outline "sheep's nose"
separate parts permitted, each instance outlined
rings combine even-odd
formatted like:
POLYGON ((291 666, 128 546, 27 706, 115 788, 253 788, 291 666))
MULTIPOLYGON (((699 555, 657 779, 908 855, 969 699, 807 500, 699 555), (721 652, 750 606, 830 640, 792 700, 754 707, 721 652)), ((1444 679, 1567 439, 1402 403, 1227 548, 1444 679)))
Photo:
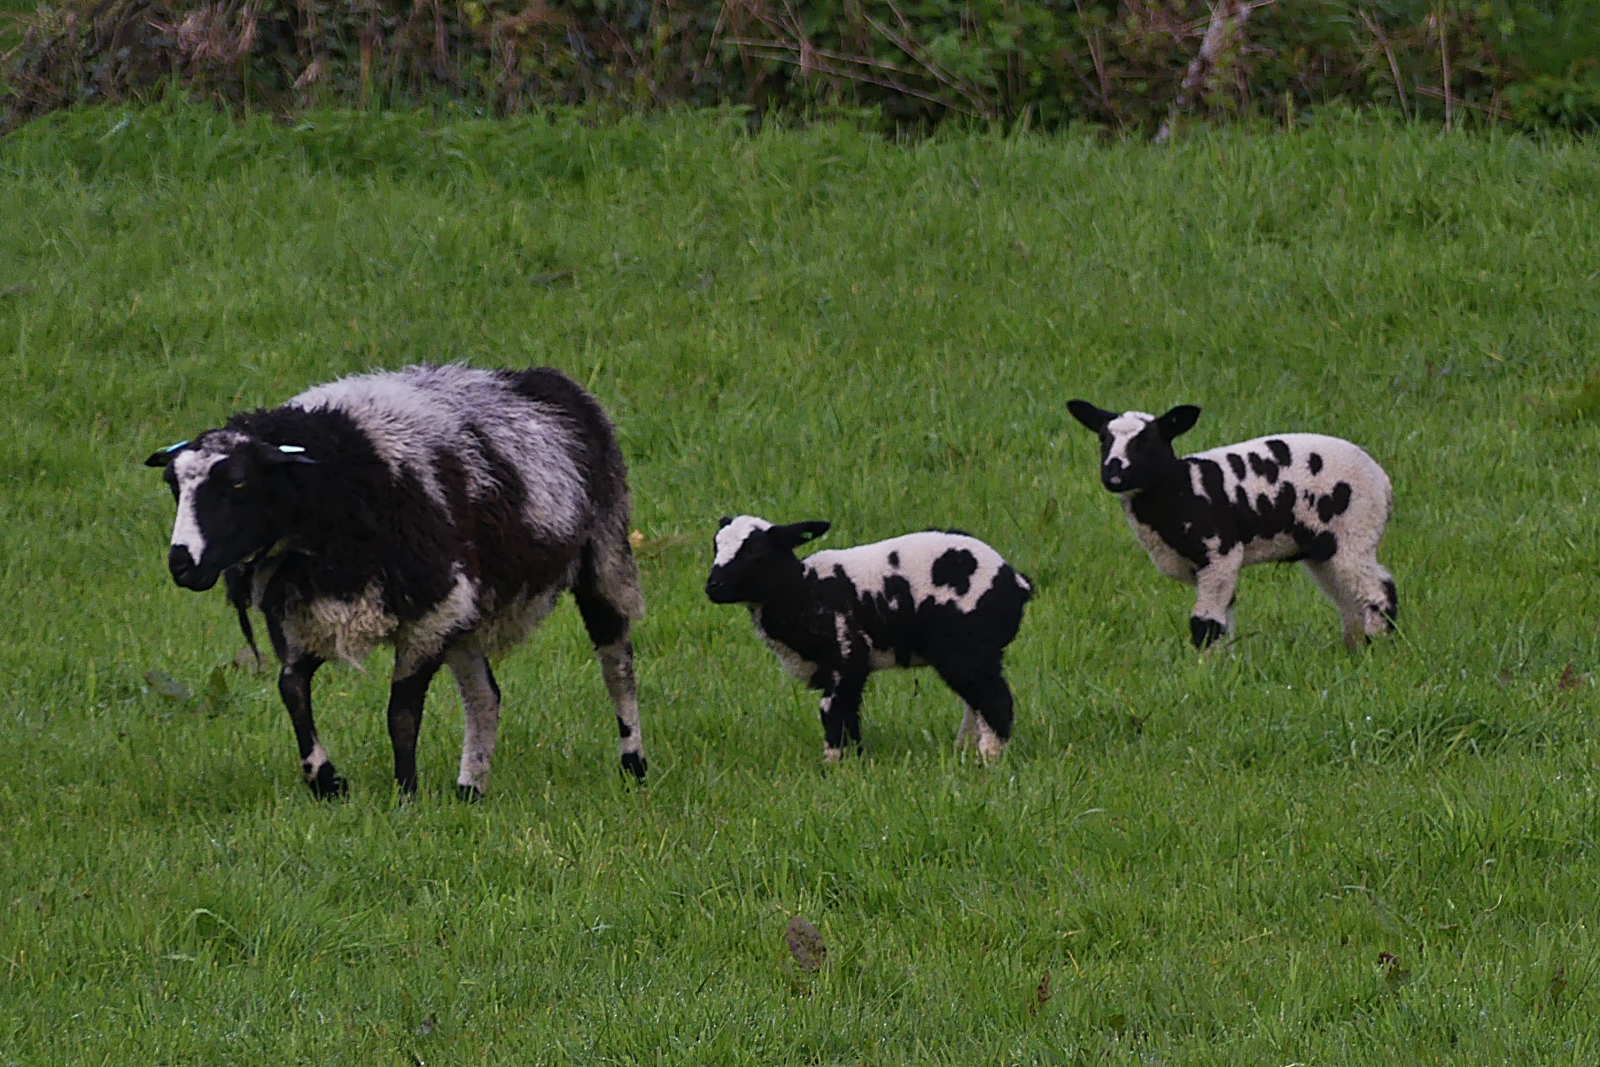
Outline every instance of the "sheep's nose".
POLYGON ((169 551, 168 563, 170 572, 175 580, 181 582, 183 578, 193 571, 196 565, 187 547, 182 545, 172 545, 169 551))
POLYGON ((1103 480, 1107 486, 1115 488, 1123 485, 1125 465, 1120 461, 1111 461, 1103 467, 1103 480))

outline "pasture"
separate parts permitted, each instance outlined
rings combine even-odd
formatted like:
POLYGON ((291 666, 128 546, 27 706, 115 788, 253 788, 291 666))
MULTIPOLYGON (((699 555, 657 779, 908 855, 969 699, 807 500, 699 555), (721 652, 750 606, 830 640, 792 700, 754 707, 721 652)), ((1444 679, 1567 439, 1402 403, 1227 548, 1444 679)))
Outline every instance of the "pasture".
POLYGON ((1579 393, 1600 342, 1600 148, 1369 124, 1332 113, 1294 134, 1221 131, 1165 146, 957 133, 895 146, 838 124, 749 135, 737 115, 680 115, 587 127, 567 118, 483 122, 314 114, 295 129, 176 106, 56 116, 0 143, 0 1064, 1253 1064, 1592 1063, 1600 1046, 1599 514, 1594 483, 1600 434, 1579 393), (648 615, 636 631, 649 787, 630 789, 615 770, 613 713, 571 604, 497 669, 507 703, 488 801, 469 808, 452 795, 461 711, 452 686, 435 685, 423 725, 418 799, 396 800, 383 717, 387 655, 318 678, 318 725, 352 795, 323 804, 305 790, 272 676, 230 667, 242 641, 221 595, 179 591, 164 570, 172 500, 141 460, 153 449, 342 373, 450 358, 485 366, 555 365, 590 387, 614 417, 631 471, 648 615), (1007 662, 1018 703, 1015 741, 993 768, 952 753, 960 706, 932 676, 875 675, 863 704, 864 754, 824 773, 815 697, 784 676, 740 609, 712 606, 701 593, 717 516, 749 511, 777 521, 831 519, 830 548, 937 525, 976 532, 1032 578, 1039 591, 1007 662), (1237 642, 1203 658, 1189 648, 1190 590, 1156 574, 1096 477, 1097 444, 1064 410, 1075 395, 1112 408, 1204 407, 1183 451, 1289 429, 1336 433, 1366 446, 1394 479, 1397 507, 1381 555, 1399 582, 1401 633, 1351 656, 1340 644, 1337 614, 1296 567, 1253 567, 1240 584, 1237 642), (818 926, 829 955, 814 975, 790 960, 781 931, 797 912, 818 926))

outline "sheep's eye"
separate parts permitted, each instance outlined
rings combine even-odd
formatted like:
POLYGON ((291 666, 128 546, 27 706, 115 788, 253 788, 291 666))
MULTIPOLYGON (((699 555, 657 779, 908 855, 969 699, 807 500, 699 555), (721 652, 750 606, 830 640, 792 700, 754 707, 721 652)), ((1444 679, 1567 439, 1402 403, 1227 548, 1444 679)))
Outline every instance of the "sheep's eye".
POLYGON ((239 481, 232 484, 232 488, 236 490, 243 489, 246 483, 243 481, 239 481))

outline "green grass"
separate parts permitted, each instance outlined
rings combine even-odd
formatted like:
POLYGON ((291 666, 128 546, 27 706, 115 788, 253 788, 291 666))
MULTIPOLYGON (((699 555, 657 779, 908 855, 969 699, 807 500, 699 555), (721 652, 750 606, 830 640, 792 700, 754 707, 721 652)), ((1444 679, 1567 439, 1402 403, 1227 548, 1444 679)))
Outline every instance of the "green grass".
POLYGON ((1593 1063, 1600 1045, 1600 729, 1588 673, 1600 666, 1596 467, 1600 424, 1556 411, 1589 373, 1600 334, 1600 147, 1361 126, 1334 116, 1293 136, 1219 132, 1162 148, 970 134, 899 147, 829 125, 746 138, 736 117, 680 116, 592 129, 561 119, 489 124, 319 115, 294 130, 176 107, 57 116, 0 143, 0 748, 0 1063, 1243 1064, 1593 1063), (329 805, 307 795, 270 676, 225 672, 229 695, 175 703, 142 677, 159 669, 199 691, 241 644, 221 596, 183 593, 164 574, 171 500, 140 460, 154 448, 335 375, 429 359, 560 367, 591 386, 615 418, 631 468, 650 614, 636 633, 652 785, 632 791, 615 774, 612 712, 570 606, 499 668, 507 706, 490 800, 470 809, 451 797, 461 712, 451 686, 436 686, 423 730, 421 796, 396 802, 381 709, 388 663, 323 674, 319 725, 353 795, 329 805), (951 755, 959 705, 931 676, 877 676, 864 704, 866 755, 824 775, 814 699, 782 674, 741 611, 710 606, 699 593, 717 515, 832 519, 831 546, 947 523, 978 532, 1039 586, 1009 663, 1020 714, 1005 761, 988 770, 951 755), (1204 406, 1192 449, 1277 430, 1327 431, 1360 441, 1389 469, 1398 497, 1383 556, 1400 583, 1403 632, 1352 657, 1341 648, 1336 614, 1295 567, 1247 572, 1233 647, 1201 659, 1187 645, 1188 590, 1155 574, 1095 477, 1096 445, 1063 408, 1080 394, 1108 407, 1204 406), (830 951, 820 975, 794 970, 780 936, 792 912, 816 922, 830 951))

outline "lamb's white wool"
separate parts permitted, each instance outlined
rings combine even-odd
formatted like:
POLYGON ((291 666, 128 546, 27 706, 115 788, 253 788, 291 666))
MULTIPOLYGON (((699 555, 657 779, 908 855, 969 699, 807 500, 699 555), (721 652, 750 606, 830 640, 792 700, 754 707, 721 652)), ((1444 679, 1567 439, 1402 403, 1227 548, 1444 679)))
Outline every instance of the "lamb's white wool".
POLYGON ((719 529, 714 538, 714 548, 715 552, 713 566, 723 566, 735 557, 747 538, 755 531, 769 529, 773 524, 754 516, 742 515, 735 518, 728 524, 719 529))
POLYGON ((476 501, 493 495, 499 488, 484 450, 456 448, 462 439, 481 438, 500 459, 515 466, 524 488, 523 519, 534 529, 556 536, 570 536, 581 526, 586 508, 582 476, 570 462, 574 439, 561 412, 520 395, 493 373, 455 364, 349 377, 309 389, 287 403, 305 410, 330 409, 343 412, 362 429, 394 476, 413 475, 433 500, 443 507, 447 502, 435 466, 440 454, 451 453, 463 464, 470 496, 476 501))
POLYGON ((912 598, 918 604, 930 599, 937 604, 954 604, 964 612, 972 611, 979 598, 987 592, 1005 561, 996 551, 980 540, 966 535, 930 531, 905 535, 887 540, 843 549, 818 551, 803 561, 808 571, 824 578, 838 569, 847 576, 858 592, 883 595, 886 581, 893 577, 904 578, 909 585, 912 598), (970 552, 977 566, 964 581, 954 586, 936 581, 934 576, 935 562, 952 550, 970 552))

